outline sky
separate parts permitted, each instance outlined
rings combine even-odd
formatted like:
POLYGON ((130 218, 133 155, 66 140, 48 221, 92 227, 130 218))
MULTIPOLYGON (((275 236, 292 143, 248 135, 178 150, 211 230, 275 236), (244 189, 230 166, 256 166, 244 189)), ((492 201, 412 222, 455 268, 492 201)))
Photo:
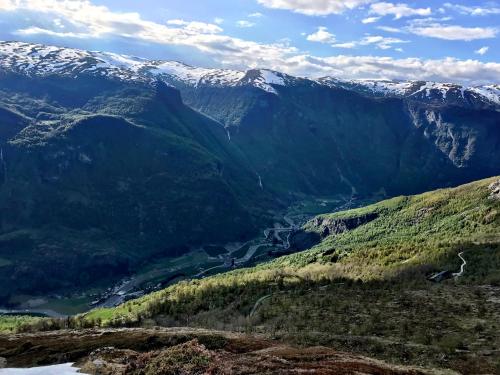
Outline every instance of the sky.
POLYGON ((500 3, 495 1, 435 0, 401 1, 356 0, 0 0, 0 40, 13 40, 119 53, 155 59, 176 60, 197 66, 238 69, 267 68, 295 75, 312 77, 331 76, 347 79, 417 79, 468 84, 500 84, 500 3))

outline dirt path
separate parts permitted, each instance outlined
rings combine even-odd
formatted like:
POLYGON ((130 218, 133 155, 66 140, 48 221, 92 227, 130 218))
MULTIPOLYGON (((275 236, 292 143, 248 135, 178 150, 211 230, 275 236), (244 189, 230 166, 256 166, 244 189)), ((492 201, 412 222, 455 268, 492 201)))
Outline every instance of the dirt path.
POLYGON ((453 273, 453 276, 456 278, 460 277, 463 275, 465 268, 465 267, 467 263, 466 261, 463 257, 464 252, 463 251, 459 253, 458 256, 462 261, 462 263, 460 267, 460 271, 457 273, 453 273))

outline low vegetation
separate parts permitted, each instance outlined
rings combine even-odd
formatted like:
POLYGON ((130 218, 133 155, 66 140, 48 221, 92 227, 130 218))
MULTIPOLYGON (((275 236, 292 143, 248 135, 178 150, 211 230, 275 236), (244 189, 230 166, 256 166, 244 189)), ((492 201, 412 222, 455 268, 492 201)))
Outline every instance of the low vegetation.
POLYGON ((358 209, 321 216, 310 221, 304 227, 305 231, 323 236, 322 241, 310 250, 282 257, 268 263, 196 280, 182 281, 163 290, 111 309, 98 309, 64 321, 40 320, 16 327, 20 331, 38 329, 103 327, 116 326, 189 326, 247 332, 257 332, 301 345, 326 345, 403 363, 433 365, 452 368, 467 373, 500 371, 497 353, 500 347, 498 303, 500 299, 500 200, 492 196, 490 185, 499 178, 492 178, 450 189, 445 189, 410 197, 398 197, 358 209), (429 275, 441 271, 459 272, 461 262, 458 252, 462 252, 467 262, 463 276, 436 284, 427 281, 429 275), (353 228, 324 236, 326 226, 340 228, 343 220, 371 215, 372 219, 353 228))
POLYGON ((42 322, 47 321, 47 319, 36 317, 27 316, 11 315, 0 315, 0 333, 15 333, 26 329, 26 327, 37 327, 38 323, 42 322))

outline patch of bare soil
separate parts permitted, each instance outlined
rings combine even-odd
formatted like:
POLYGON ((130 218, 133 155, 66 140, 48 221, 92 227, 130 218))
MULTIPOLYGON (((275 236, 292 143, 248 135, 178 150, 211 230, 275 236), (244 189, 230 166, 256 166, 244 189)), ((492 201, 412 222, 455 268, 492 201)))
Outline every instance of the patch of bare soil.
POLYGON ((299 348, 287 345, 258 336, 197 329, 165 329, 120 329, 73 331, 64 331, 45 333, 0 336, 0 356, 5 358, 9 367, 14 366, 23 367, 68 362, 77 362, 83 373, 98 375, 215 374, 297 374, 302 373, 352 375, 370 374, 375 375, 402 375, 455 374, 454 372, 393 365, 359 355, 351 354, 320 346, 305 348, 299 348))

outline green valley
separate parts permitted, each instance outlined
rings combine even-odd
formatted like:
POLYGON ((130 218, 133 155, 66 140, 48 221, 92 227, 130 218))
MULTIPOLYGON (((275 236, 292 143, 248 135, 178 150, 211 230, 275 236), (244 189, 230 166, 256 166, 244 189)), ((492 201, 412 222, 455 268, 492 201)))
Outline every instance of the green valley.
MULTIPOLYGON (((256 65, 243 63, 244 55, 224 60, 223 67, 195 67, 177 61, 144 58, 113 52, 104 52, 32 43, 0 41, 0 375, 22 373, 62 374, 84 373, 104 375, 273 374, 305 373, 355 375, 500 374, 500 90, 494 79, 498 67, 467 59, 448 83, 425 80, 440 76, 411 58, 371 65, 375 56, 362 60, 380 80, 330 76, 329 65, 334 60, 356 73, 362 67, 346 56, 316 59, 323 66, 313 75, 299 75, 312 61, 304 55, 278 60, 292 64, 285 73, 256 65), (411 79, 401 80, 386 67, 397 62, 411 79), (460 74, 474 65, 477 79, 462 79, 460 74)), ((218 50, 228 57, 235 46, 224 37, 220 25, 174 19, 145 32, 152 23, 139 21, 139 13, 122 13, 128 22, 107 21, 87 35, 101 39, 113 27, 125 28, 120 44, 136 34, 154 38, 160 32, 183 32, 170 53, 182 53, 183 43, 205 32, 200 52, 218 50)), ((61 34, 37 27, 17 30, 15 36, 41 33, 55 40, 62 34, 83 43, 87 34, 61 32, 72 25, 60 23, 59 15, 54 21, 61 34)), ((390 53, 394 39, 386 45, 367 33, 355 46, 390 53)), ((408 5, 357 1, 369 11, 380 6, 406 10, 408 5)), ((336 39, 323 28, 303 39, 308 42, 336 39)), ((151 57, 157 52, 148 42, 133 49, 151 57)), ((269 47, 294 54, 285 38, 269 47)), ((8 2, 0 7, 0 16, 26 2, 8 2)), ((246 53, 259 55, 260 45, 245 45, 246 53)), ((377 31, 383 15, 366 19, 377 31)), ((459 61, 448 58, 440 62, 443 71, 459 61)), ((250 14, 256 25, 272 19, 250 14)), ((417 26, 401 26, 407 39, 417 26)), ((477 59, 489 50, 486 45, 475 52, 477 59)), ((394 12, 397 23, 411 19, 394 12)), ((75 8, 79 23, 88 17, 75 8)), ((52 1, 59 5, 92 3, 52 1)), ((105 5, 96 7, 97 15, 107 11, 105 5)))

